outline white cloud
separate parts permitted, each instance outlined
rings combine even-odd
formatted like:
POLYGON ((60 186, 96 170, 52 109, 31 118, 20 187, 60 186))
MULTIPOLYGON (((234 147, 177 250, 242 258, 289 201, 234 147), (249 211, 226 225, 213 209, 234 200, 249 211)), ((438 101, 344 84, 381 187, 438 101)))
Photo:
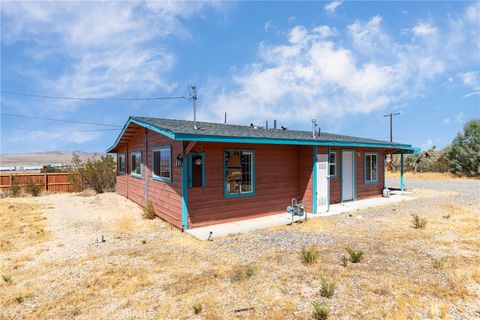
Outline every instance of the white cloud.
POLYGON ((480 85, 478 77, 478 73, 475 71, 469 71, 471 72, 460 73, 459 75, 465 86, 467 86, 475 89, 479 89, 480 85))
POLYGON ((445 118, 443 121, 444 124, 447 124, 451 122, 451 119, 449 118, 445 118))
POLYGON ((425 141, 426 142, 422 144, 423 150, 428 150, 432 148, 433 147, 433 143, 432 139, 428 139, 425 141))
POLYGON ((264 30, 268 32, 269 31, 270 31, 273 26, 273 21, 269 20, 270 21, 265 22, 264 26, 264 30))
POLYGON ((455 117, 455 119, 458 123, 462 123, 462 125, 465 121, 465 116, 463 112, 458 113, 455 117))
POLYGON ((339 7, 343 2, 343 0, 336 0, 329 3, 324 6, 324 9, 329 12, 335 12, 338 6, 339 7))
POLYGON ((203 2, 160 2, 2 2, 2 16, 8 19, 8 23, 2 24, 6 30, 2 31, 2 42, 11 43, 27 39, 33 43, 30 53, 38 59, 54 58, 57 56, 68 61, 67 67, 54 76, 44 73, 40 91, 47 91, 55 95, 108 97, 126 93, 140 93, 144 95, 161 90, 169 92, 177 86, 169 79, 168 74, 176 63, 175 55, 164 46, 161 40, 173 37, 184 39, 192 38, 189 32, 185 27, 182 20, 202 11, 205 7, 217 5, 203 2))
POLYGON ((412 28, 412 32, 415 36, 420 37, 427 37, 436 35, 438 29, 432 26, 429 23, 421 22, 412 28))

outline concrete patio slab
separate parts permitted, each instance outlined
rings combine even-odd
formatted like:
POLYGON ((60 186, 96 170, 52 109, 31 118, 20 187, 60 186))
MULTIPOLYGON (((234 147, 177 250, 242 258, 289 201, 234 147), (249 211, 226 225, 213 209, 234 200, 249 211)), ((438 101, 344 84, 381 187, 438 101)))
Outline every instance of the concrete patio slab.
MULTIPOLYGON (((264 229, 276 226, 291 224, 291 215, 285 212, 262 217, 232 222, 213 225, 189 229, 185 231, 194 237, 200 240, 206 240, 210 238, 217 238, 238 233, 243 233, 261 229, 264 229)), ((308 219, 312 219, 340 214, 354 211, 371 207, 382 206, 403 201, 410 201, 416 197, 410 196, 408 192, 399 192, 393 192, 389 198, 374 198, 336 204, 330 206, 330 212, 314 214, 308 213, 308 219)))

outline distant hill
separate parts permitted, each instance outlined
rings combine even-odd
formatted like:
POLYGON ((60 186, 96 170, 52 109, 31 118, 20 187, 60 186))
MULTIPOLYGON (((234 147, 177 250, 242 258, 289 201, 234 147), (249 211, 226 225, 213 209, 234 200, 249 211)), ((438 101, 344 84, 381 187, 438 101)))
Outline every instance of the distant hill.
MULTIPOLYGON (((22 153, 0 154, 0 166, 6 167, 9 166, 33 166, 46 165, 50 163, 59 163, 68 164, 71 162, 72 156, 74 152, 48 151, 44 152, 22 153)), ((87 152, 75 151, 83 161, 89 158, 97 158, 106 154, 101 152, 87 152)))

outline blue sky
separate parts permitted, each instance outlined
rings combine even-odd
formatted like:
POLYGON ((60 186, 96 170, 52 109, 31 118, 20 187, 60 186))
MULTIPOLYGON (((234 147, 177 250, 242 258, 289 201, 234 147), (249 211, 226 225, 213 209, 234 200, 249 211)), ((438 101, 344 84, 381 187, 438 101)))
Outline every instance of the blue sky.
MULTIPOLYGON (((323 131, 389 140, 388 121, 383 115, 390 112, 402 112, 394 121, 394 140, 425 148, 446 146, 469 119, 480 116, 480 2, 474 2, 135 2, 1 2, 1 90, 57 96, 112 98, 188 95, 187 86, 194 82, 198 88, 198 119, 205 121, 223 121, 223 114, 227 111, 230 123, 247 124, 254 122, 262 125, 268 120, 278 119, 279 124, 294 129, 310 129, 310 120, 316 117, 323 131)), ((4 93, 1 97, 1 112, 122 125, 130 115, 192 119, 192 109, 189 101, 66 101, 17 96, 4 93)), ((1 116, 1 153, 66 150, 103 151, 112 144, 118 133, 114 131, 90 131, 104 127, 1 116)))

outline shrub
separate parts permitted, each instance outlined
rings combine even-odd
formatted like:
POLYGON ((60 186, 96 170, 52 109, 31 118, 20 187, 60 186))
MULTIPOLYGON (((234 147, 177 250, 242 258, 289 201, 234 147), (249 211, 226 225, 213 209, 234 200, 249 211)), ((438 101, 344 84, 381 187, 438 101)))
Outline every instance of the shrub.
POLYGON ((354 250, 350 248, 346 248, 347 251, 350 256, 350 261, 353 263, 358 263, 362 261, 363 259, 364 252, 361 250, 354 250))
POLYGON ((348 260, 346 256, 344 254, 341 259, 341 262, 342 266, 347 267, 348 263, 348 260))
POLYGON ((235 268, 230 276, 230 281, 233 282, 238 282, 242 281, 251 277, 255 274, 255 268, 251 265, 245 265, 247 266, 243 266, 235 268))
POLYGON ((446 156, 450 163, 450 172, 458 175, 475 176, 480 176, 480 119, 475 119, 468 122, 464 127, 463 132, 458 134, 449 148, 446 156))
MULTIPOLYGON (((84 164, 80 159, 78 155, 74 154, 71 165, 72 173, 79 173, 83 175, 86 183, 98 193, 102 193, 105 191, 111 191, 115 189, 116 178, 115 167, 115 161, 111 155, 102 156, 100 159, 88 159, 84 164)), ((76 180, 72 174, 71 177, 72 181, 77 187, 79 182, 74 180, 76 180)))
POLYGON ((194 314, 196 314, 196 315, 200 313, 203 309, 203 305, 200 303, 198 302, 194 304, 193 307, 194 314))
POLYGON ((4 281, 4 282, 8 283, 12 283, 12 279, 11 276, 6 275, 2 274, 2 278, 4 281))
POLYGON ((326 304, 318 302, 314 301, 316 302, 312 302, 312 305, 314 309, 313 314, 313 318, 317 320, 325 320, 327 319, 329 314, 329 310, 326 304))
POLYGON ((315 247, 311 247, 309 248, 302 248, 300 252, 300 255, 303 263, 306 264, 312 264, 316 262, 318 258, 318 251, 315 247))
POLYGON ((29 178, 26 183, 26 192, 30 193, 32 196, 36 197, 40 194, 41 188, 40 184, 36 182, 35 182, 30 178, 29 178))
POLYGON ((418 214, 412 214, 412 221, 411 219, 412 224, 415 229, 421 229, 425 228, 427 223, 427 219, 425 218, 420 217, 418 214))
POLYGON ((11 181, 10 187, 10 191, 11 195, 15 197, 19 195, 20 191, 20 187, 18 182, 15 176, 12 176, 11 181))
POLYGON ((145 219, 154 219, 156 218, 155 211, 153 203, 149 200, 146 207, 143 209, 143 213, 142 217, 145 219))
POLYGON ((321 281, 321 285, 320 294, 322 297, 331 298, 334 294, 336 289, 336 285, 334 281, 329 281, 328 279, 324 278, 322 278, 321 281))
POLYGON ((438 269, 444 269, 446 265, 446 259, 444 258, 433 259, 433 268, 438 269))

